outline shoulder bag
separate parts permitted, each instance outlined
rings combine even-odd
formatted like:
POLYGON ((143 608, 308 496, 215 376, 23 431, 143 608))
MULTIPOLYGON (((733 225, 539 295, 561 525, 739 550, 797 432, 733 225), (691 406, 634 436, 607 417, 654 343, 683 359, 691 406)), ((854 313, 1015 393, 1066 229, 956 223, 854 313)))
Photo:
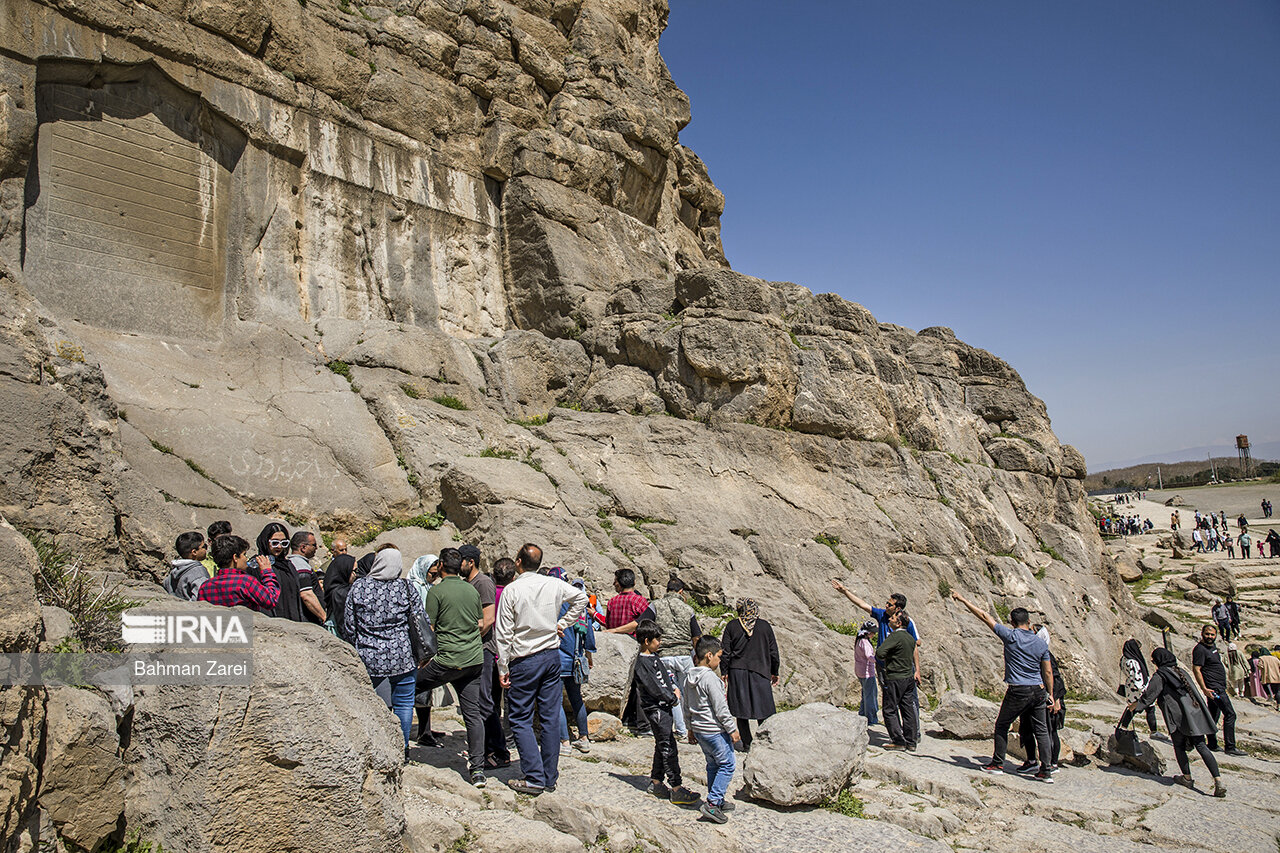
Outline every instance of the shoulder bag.
POLYGON ((437 639, 429 618, 424 612, 416 611, 412 608, 413 597, 418 594, 407 579, 403 581, 409 599, 408 618, 409 635, 415 664, 420 667, 438 653, 437 639))

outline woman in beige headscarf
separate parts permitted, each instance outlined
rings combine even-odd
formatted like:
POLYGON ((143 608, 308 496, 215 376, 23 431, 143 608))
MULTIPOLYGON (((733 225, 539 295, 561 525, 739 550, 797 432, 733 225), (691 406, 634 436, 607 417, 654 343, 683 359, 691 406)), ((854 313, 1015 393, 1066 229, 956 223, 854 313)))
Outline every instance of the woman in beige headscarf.
POLYGON ((771 625, 759 616, 759 606, 753 599, 741 599, 736 606, 738 617, 727 624, 722 636, 723 655, 721 665, 727 681, 727 697, 729 709, 737 720, 743 751, 749 751, 752 739, 749 724, 751 720, 763 721, 777 712, 772 688, 778 684, 780 660, 776 640, 771 625))

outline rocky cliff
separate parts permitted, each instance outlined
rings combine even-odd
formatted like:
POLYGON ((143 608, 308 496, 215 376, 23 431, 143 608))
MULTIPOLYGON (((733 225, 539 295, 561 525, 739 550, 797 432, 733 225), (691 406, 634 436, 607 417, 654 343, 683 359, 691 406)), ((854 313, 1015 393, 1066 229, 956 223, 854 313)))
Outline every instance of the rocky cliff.
MULTIPOLYGON (((330 534, 376 533, 426 515, 495 558, 530 540, 603 591, 615 568, 635 567, 647 592, 679 572, 704 605, 755 597, 778 630, 783 659, 782 702, 845 701, 856 694, 850 638, 836 629, 862 616, 830 590, 835 577, 875 602, 904 591, 923 637, 927 691, 999 682, 998 659, 987 631, 946 599, 951 587, 986 597, 997 611, 1022 604, 1048 625, 1073 685, 1095 686, 1135 605, 1106 560, 1083 499, 1084 458, 1055 439, 1045 408, 1008 364, 939 327, 916 332, 878 321, 860 306, 789 283, 765 282, 729 271, 718 241, 723 199, 696 155, 678 142, 690 110, 657 51, 667 12, 664 0, 405 0, 387 7, 320 0, 10 0, 0 11, 0 508, 13 523, 56 533, 62 547, 91 555, 98 567, 156 579, 175 533, 226 516, 243 532, 274 516, 330 534)), ((45 711, 3 693, 5 718, 38 728, 45 711)), ((4 648, 23 648, 36 628, 15 623, 4 648)), ((32 791, 17 786, 10 808, 29 809, 32 791)), ((157 827, 160 818, 129 812, 137 826, 157 827)))

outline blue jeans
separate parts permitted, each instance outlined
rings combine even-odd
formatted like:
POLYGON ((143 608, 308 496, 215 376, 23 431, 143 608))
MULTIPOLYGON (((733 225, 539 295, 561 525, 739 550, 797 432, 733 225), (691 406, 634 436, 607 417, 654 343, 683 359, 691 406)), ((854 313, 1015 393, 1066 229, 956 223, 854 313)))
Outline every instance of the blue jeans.
MULTIPOLYGON (((587 721, 588 715, 581 691, 581 686, 571 676, 562 676, 563 685, 576 720, 575 725, 577 729, 579 739, 587 738, 587 721)), ((570 735, 567 716, 564 712, 562 704, 561 719, 561 742, 570 740, 570 735)))
POLYGON ((375 691, 394 712, 401 722, 406 747, 408 746, 412 724, 416 681, 415 670, 398 675, 390 676, 370 677, 375 691))
POLYGON ((684 695, 687 689, 687 681, 694 665, 690 655, 662 656, 661 661, 664 667, 671 676, 675 685, 681 694, 681 701, 672 709, 672 713, 674 726, 673 730, 677 739, 684 739, 688 735, 685 723, 685 706, 684 695))
POLYGON ((866 718, 868 725, 876 725, 878 718, 878 686, 876 676, 865 678, 859 678, 862 688, 860 714, 866 718))
POLYGON ((694 734, 706 758, 706 768, 708 791, 706 798, 709 803, 716 806, 723 806, 728 788, 736 768, 736 762, 731 735, 721 732, 714 735, 694 734))
POLYGON ((562 713, 562 680, 560 675, 559 648, 553 648, 511 661, 509 668, 510 684, 508 691, 508 717, 519 753, 522 773, 527 783, 545 788, 555 786, 558 780, 558 762, 560 751, 559 724, 562 713), (541 725, 541 743, 535 733, 532 723, 536 712, 541 725))

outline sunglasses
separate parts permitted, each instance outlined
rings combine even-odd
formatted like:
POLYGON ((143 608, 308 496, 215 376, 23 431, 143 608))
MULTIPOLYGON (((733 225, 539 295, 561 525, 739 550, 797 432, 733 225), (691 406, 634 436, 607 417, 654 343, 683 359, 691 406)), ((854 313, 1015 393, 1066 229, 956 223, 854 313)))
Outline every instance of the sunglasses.
POLYGON ((288 544, 288 540, 269 540, 269 545, 274 547, 275 546, 284 546, 288 544))

